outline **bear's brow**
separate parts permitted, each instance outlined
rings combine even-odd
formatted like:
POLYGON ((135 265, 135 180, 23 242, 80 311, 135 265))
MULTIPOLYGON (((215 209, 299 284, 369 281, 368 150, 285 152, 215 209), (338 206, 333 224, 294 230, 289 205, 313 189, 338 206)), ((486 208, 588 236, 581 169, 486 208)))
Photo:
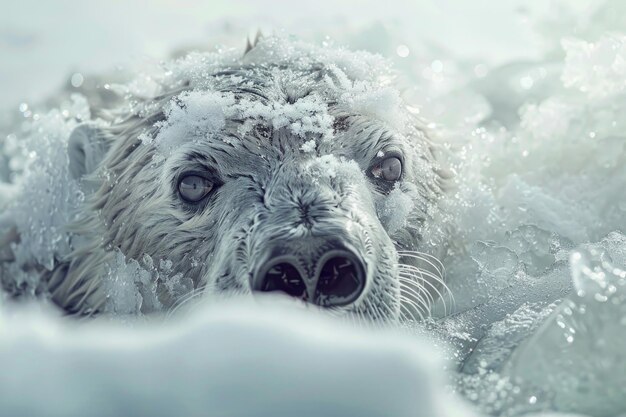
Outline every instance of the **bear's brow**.
POLYGON ((187 153, 184 156, 185 161, 194 163, 205 164, 209 163, 210 164, 215 164, 218 162, 210 155, 202 154, 202 153, 195 151, 187 153))

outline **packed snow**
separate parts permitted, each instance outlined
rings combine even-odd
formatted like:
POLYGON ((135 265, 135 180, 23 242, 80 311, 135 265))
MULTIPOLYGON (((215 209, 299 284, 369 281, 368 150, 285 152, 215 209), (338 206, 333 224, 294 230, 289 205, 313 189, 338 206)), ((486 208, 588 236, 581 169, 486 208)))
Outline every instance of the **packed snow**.
POLYGON ((109 322, 75 323, 54 316, 51 311, 33 309, 3 315, 0 354, 3 370, 0 377, 2 415, 21 416, 109 416, 132 415, 168 416, 312 416, 414 416, 414 409, 433 417, 473 416, 461 407, 460 401, 444 391, 439 358, 435 350, 428 344, 377 329, 356 329, 329 317, 320 317, 270 297, 260 302, 211 307, 177 320, 164 323, 138 323, 122 328, 109 322), (381 390, 381 386, 395 387, 391 390, 381 390))
MULTIPOLYGON (((454 243, 443 261, 452 298, 444 295, 427 320, 391 329, 361 328, 273 298, 260 303, 243 301, 205 306, 168 319, 137 315, 141 303, 159 303, 136 290, 137 281, 147 285, 155 274, 171 283, 172 291, 186 291, 185 277, 170 276, 167 264, 154 265, 150 272, 119 252, 109 269, 110 299, 107 318, 78 323, 58 315, 51 307, 1 300, 0 331, 0 415, 148 415, 389 416, 617 416, 626 414, 626 193, 626 7, 616 0, 595 4, 556 2, 554 15, 523 8, 516 11, 540 45, 523 57, 494 47, 493 52, 438 45, 411 34, 411 14, 385 24, 372 20, 330 24, 323 21, 288 30, 316 44, 311 51, 337 66, 336 74, 350 74, 364 81, 344 87, 343 103, 395 126, 405 125, 403 115, 391 111, 402 98, 410 111, 423 119, 433 140, 445 145, 444 158, 456 176, 443 213, 425 232, 425 246, 436 244, 443 233, 454 243), (393 67, 404 89, 390 88, 386 75, 393 67), (380 54, 347 52, 351 47, 380 54)), ((133 75, 120 71, 96 75, 69 73, 69 86, 46 104, 47 95, 19 104, 0 118, 3 151, 0 228, 5 231, 7 218, 14 219, 23 239, 12 247, 17 260, 7 269, 14 285, 37 294, 37 280, 17 267, 37 263, 45 266, 68 252, 69 236, 61 229, 84 198, 80 183, 69 177, 65 149, 70 131, 81 121, 94 120, 86 100, 116 100, 115 95, 154 96, 163 83, 172 86, 186 78, 202 88, 203 73, 243 52, 232 25, 225 25, 215 36, 225 43, 208 52, 193 53, 133 75)), ((330 137, 333 125, 314 96, 279 108, 249 102, 234 104, 229 94, 195 95, 192 91, 167 104, 167 119, 147 141, 155 141, 165 157, 185 139, 217 132, 232 115, 285 127, 302 139, 301 151, 314 154, 318 145, 307 133, 330 137)), ((378 215, 409 212, 412 201, 395 189, 378 215)), ((321 173, 328 176, 350 162, 318 158, 321 173)), ((310 43, 280 33, 279 42, 302 46, 310 43)), ((403 215, 388 220, 391 229, 403 226, 403 215)), ((294 65, 288 47, 279 59, 294 65)), ((131 101, 129 112, 150 112, 131 101)), ((462 34, 471 41, 474 33, 462 34)))

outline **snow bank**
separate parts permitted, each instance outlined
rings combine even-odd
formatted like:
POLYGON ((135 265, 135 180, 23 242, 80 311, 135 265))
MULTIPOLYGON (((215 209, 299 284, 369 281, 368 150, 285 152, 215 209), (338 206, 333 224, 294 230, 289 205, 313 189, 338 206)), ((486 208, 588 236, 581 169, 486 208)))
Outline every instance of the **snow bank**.
POLYGON ((437 353, 423 343, 380 330, 368 329, 357 330, 331 318, 316 315, 271 297, 262 307, 248 302, 200 309, 191 317, 166 323, 136 323, 125 327, 110 322, 74 323, 35 311, 3 311, 1 318, 3 330, 0 334, 0 393, 0 414, 15 416, 111 416, 134 415, 166 416, 312 416, 387 416, 470 417, 473 413, 463 410, 459 401, 444 393, 442 376, 438 371, 441 365, 437 353))

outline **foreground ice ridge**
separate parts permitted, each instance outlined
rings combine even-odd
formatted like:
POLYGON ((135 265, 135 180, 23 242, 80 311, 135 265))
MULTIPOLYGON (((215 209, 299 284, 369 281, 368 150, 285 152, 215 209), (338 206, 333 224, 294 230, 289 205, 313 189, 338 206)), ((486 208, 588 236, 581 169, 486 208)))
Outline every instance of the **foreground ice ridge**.
POLYGON ((0 377, 0 409, 3 415, 20 416, 92 416, 96 417, 130 415, 170 416, 175 415, 198 416, 318 417, 323 416, 412 417, 418 409, 421 415, 432 417, 472 417, 473 413, 463 410, 461 401, 444 392, 437 353, 426 344, 377 329, 354 329, 331 318, 316 315, 270 297, 262 306, 246 303, 199 309, 193 316, 167 323, 137 323, 130 328, 109 322, 98 322, 87 325, 68 322, 45 310, 1 311, 0 320, 4 330, 0 335, 0 361, 4 364, 0 377), (23 372, 37 362, 37 373, 23 372))

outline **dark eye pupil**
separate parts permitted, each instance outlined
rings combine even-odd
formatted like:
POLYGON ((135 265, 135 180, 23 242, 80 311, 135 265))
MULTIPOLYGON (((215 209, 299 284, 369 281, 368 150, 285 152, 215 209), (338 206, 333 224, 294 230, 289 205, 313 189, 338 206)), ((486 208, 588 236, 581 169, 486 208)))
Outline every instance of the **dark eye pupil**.
POLYGON ((396 157, 391 157, 384 160, 377 166, 372 170, 373 175, 377 178, 381 178, 387 181, 397 181, 401 177, 402 173, 402 164, 400 159, 396 157))
POLYGON ((213 188, 213 184, 206 178, 196 175, 188 175, 179 182, 179 194, 186 200, 192 202, 197 202, 206 196, 213 188))

